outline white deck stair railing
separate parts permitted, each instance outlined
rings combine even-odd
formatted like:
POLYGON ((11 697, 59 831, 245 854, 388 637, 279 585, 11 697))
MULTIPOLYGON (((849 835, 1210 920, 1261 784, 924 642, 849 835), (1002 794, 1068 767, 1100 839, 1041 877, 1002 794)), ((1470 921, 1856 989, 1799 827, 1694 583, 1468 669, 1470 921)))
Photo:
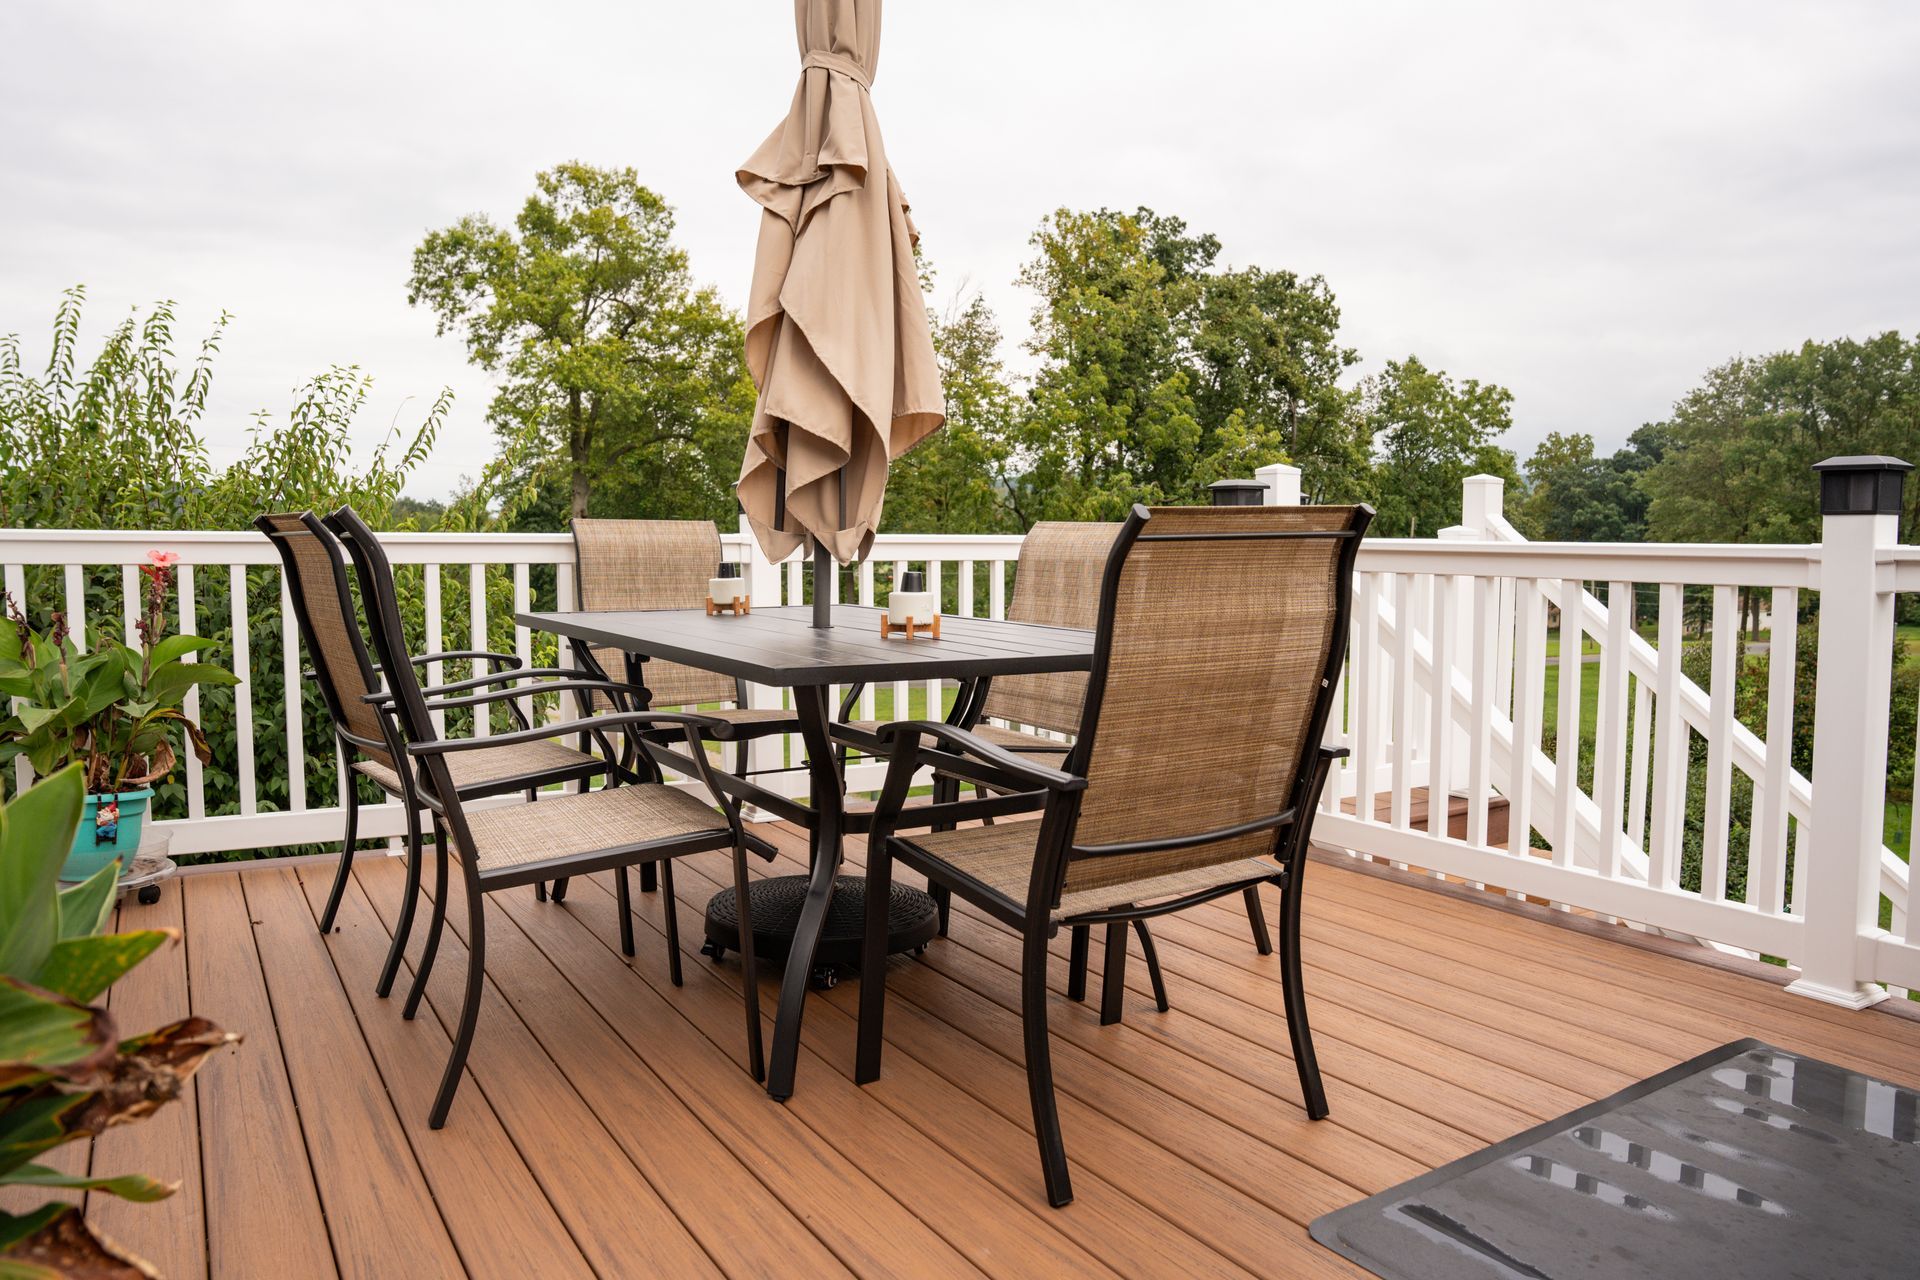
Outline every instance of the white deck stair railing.
MULTIPOLYGON (((1783 958, 1801 970, 1795 991, 1854 1007, 1882 998, 1885 986, 1920 988, 1920 913, 1908 911, 1908 866, 1882 843, 1887 724, 1869 709, 1888 705, 1895 593, 1920 591, 1920 548, 1897 546, 1893 516, 1830 513, 1819 545, 1529 544, 1503 519, 1500 481, 1476 476, 1464 484, 1461 523, 1433 539, 1368 539, 1358 558, 1353 632, 1332 737, 1353 750, 1324 797, 1316 837, 1354 852, 1729 948, 1783 958), (1765 591, 1774 619, 1764 734, 1741 724, 1732 706, 1740 590, 1765 591), (1791 768, 1798 610, 1819 601, 1815 780, 1791 768), (1712 694, 1684 674, 1681 629, 1688 588, 1710 588, 1712 694), (1728 873, 1740 851, 1727 845, 1738 776, 1752 784, 1744 893, 1728 873), (1656 639, 1642 637, 1622 603, 1648 584, 1657 588, 1656 639), (1563 645, 1557 666, 1547 654, 1549 610, 1558 610, 1563 645), (1491 813, 1504 803, 1511 832, 1505 845, 1490 843, 1491 813), (1415 792, 1433 793, 1431 831, 1413 823, 1415 792), (1681 885, 1689 838, 1701 851, 1695 888, 1681 885), (1448 833, 1448 798, 1467 807, 1462 839, 1448 833), (1699 766, 1704 810, 1689 811, 1689 778, 1699 766), (1591 771, 1578 767, 1583 729, 1595 744, 1591 771), (1597 714, 1583 723, 1581 692, 1596 688, 1597 714), (1582 661, 1580 635, 1598 644, 1598 662, 1582 661), (1550 686, 1560 709, 1553 725, 1543 719, 1550 686), (1892 930, 1879 928, 1881 899, 1891 904, 1892 930), (1706 743, 1703 767, 1692 761, 1695 736, 1706 743)), ((235 789, 223 812, 209 813, 206 777, 187 768, 181 812, 162 821, 180 854, 337 842, 342 826, 339 795, 314 795, 307 746, 323 739, 301 716, 299 647, 284 650, 271 671, 256 661, 279 645, 248 630, 273 592, 280 570, 274 550, 257 534, 0 530, 0 583, 39 617, 61 608, 79 636, 130 629, 138 606, 138 566, 151 548, 179 553, 178 626, 229 633, 216 660, 254 670, 234 694, 235 789), (272 681, 285 713, 277 723, 259 717, 253 681, 272 681), (229 607, 216 619, 200 602, 225 582, 229 607), (282 811, 263 807, 263 781, 288 798, 282 811), (104 597, 118 618, 88 617, 88 585, 97 610, 104 597)), ((523 658, 534 654, 534 637, 503 622, 507 611, 573 606, 572 542, 567 534, 390 535, 383 539, 393 561, 418 578, 428 646, 493 648, 503 635, 523 658)), ((907 565, 923 566, 963 613, 1003 617, 1021 540, 1016 536, 882 535, 870 560, 847 575, 848 593, 865 605, 907 565)), ((743 530, 723 536, 725 555, 743 562, 755 604, 800 603, 813 588, 806 564, 767 562, 743 530)), ((863 691, 857 716, 942 711, 941 686, 863 691)), ((1260 469, 1272 502, 1299 501, 1299 471, 1279 465, 1260 469)), ((756 742, 753 768, 799 764, 799 742, 756 742)), ((397 807, 363 809, 362 834, 376 839, 401 830, 397 807)), ((879 766, 855 763, 849 786, 878 788, 879 766)), ((280 582, 277 629, 294 635, 290 601, 280 582)), ((781 691, 752 688, 753 705, 779 705, 781 691)))

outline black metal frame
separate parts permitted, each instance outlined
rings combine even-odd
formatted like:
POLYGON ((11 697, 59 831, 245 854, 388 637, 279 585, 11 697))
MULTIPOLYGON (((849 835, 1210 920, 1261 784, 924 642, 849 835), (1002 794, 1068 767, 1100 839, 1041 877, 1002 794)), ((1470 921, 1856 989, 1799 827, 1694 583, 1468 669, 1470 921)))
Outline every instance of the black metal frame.
MULTIPOLYGON (((665 924, 670 980, 680 986, 682 969, 673 891, 672 858, 728 847, 733 853, 736 892, 747 896, 746 839, 737 802, 728 799, 700 745, 703 736, 727 740, 732 726, 710 717, 683 713, 620 711, 485 739, 440 740, 429 714, 433 707, 409 671, 400 675, 393 659, 405 653, 389 563, 375 536, 350 508, 343 507, 324 521, 353 557, 378 651, 395 674, 389 682, 391 719, 405 744, 397 759, 418 770, 417 795, 435 817, 436 887, 428 935, 404 1013, 411 1018, 424 992, 444 926, 450 882, 448 842, 467 852, 476 848, 459 794, 452 786, 445 757, 454 752, 579 733, 679 726, 690 743, 695 772, 720 805, 715 828, 667 838, 582 851, 489 872, 481 872, 474 857, 460 857, 468 920, 465 996, 453 1044, 429 1118, 431 1129, 444 1126, 475 1032, 484 981, 485 953, 484 894, 511 887, 611 869, 615 872, 622 953, 635 954, 628 866, 657 865, 669 905, 665 924)), ((750 930, 742 939, 749 1072, 759 1081, 765 1073, 750 930)), ((641 697, 643 688, 584 680, 569 683, 576 696, 605 689, 624 697, 641 697)), ((646 785, 645 780, 615 763, 610 766, 607 786, 646 785)), ((474 699, 483 703, 518 695, 511 691, 474 699)))
MULTIPOLYGON (((860 1085, 879 1079, 884 1038, 885 981, 884 914, 870 904, 886 901, 894 860, 914 868, 1020 932, 1023 1034, 1031 1105, 1048 1200, 1056 1207, 1070 1203, 1073 1193, 1052 1084, 1047 1018, 1047 972, 1051 940, 1063 925, 1072 929, 1068 994, 1083 998, 1090 927, 1105 923, 1108 977, 1102 1006, 1116 1006, 1121 992, 1111 979, 1124 957, 1129 924, 1140 931, 1158 1004, 1165 1010, 1165 992, 1152 946, 1142 921, 1240 892, 1255 901, 1261 884, 1277 884, 1281 892, 1279 943, 1283 997, 1294 1058, 1309 1116, 1319 1120, 1329 1113, 1307 1018, 1300 957, 1300 897, 1313 817, 1331 765, 1345 750, 1304 750, 1284 808, 1270 818, 1194 835, 1099 846, 1078 845, 1074 838, 1111 658, 1116 600, 1125 560, 1139 541, 1211 541, 1215 534, 1147 534, 1151 514, 1135 505, 1109 553, 1102 584, 1094 660, 1079 735, 1060 769, 1008 752, 956 726, 920 721, 887 725, 880 734, 893 747, 884 789, 873 819, 867 869, 869 888, 855 1078, 860 1085), (962 777, 997 771, 999 789, 1042 798, 1035 857, 1024 901, 1017 901, 918 849, 896 834, 902 824, 918 828, 962 822, 965 804, 904 807, 914 773, 927 764, 962 777), (1274 831, 1274 872, 1165 902, 1055 918, 1070 860, 1180 848, 1268 829, 1274 831)), ((1221 539, 1314 537, 1341 540, 1334 622, 1326 662, 1302 742, 1323 742, 1350 626, 1353 561, 1373 511, 1361 505, 1346 530, 1305 532, 1222 532, 1221 539)))
MULTIPOLYGON (((397 778, 405 824, 406 881, 394 935, 374 989, 381 999, 389 996, 409 939, 417 909, 423 857, 420 812, 427 807, 417 793, 405 753, 387 715, 379 716, 386 741, 374 742, 349 732, 340 694, 313 629, 305 587, 285 534, 263 515, 253 522, 280 553, 297 629, 315 664, 304 673, 318 684, 349 774, 345 787, 345 823, 343 847, 318 927, 323 934, 332 930, 355 857, 361 803, 351 764, 357 755, 377 761, 384 754, 397 778)), ((490 674, 422 689, 423 694, 438 696, 533 678, 581 676, 587 674, 563 668, 526 668, 515 655, 473 649, 407 656, 408 670, 436 661, 487 660, 490 674)), ((312 513, 303 513, 300 520, 328 556, 348 623, 348 638, 368 688, 378 688, 387 666, 372 661, 359 628, 353 624, 352 597, 346 590, 345 564, 334 536, 312 513)), ((498 779, 461 789, 462 798, 475 799, 523 791, 531 801, 545 785, 592 779, 607 769, 600 759, 576 765, 498 779)), ((517 687, 505 700, 510 715, 522 729, 529 727, 522 709, 512 698, 553 688, 552 684, 517 687)), ((476 705, 476 699, 445 700, 432 704, 441 708, 476 705)), ((380 710, 391 697, 383 694, 375 709, 380 710)), ((499 746, 499 738, 482 740, 499 746)))

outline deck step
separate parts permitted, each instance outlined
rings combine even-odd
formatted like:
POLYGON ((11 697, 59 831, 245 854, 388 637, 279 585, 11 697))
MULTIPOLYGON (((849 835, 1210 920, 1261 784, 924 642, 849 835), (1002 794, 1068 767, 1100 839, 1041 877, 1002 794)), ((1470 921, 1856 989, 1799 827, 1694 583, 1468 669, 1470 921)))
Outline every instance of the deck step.
MULTIPOLYGON (((1505 849, 1509 836, 1509 800, 1497 794, 1490 798, 1487 819, 1487 842, 1489 846, 1505 849)), ((1455 794, 1448 797, 1447 835, 1456 839, 1466 840, 1469 803, 1465 795, 1455 794)), ((1430 800, 1427 786, 1409 788, 1409 823, 1412 828, 1423 831, 1431 830, 1429 823, 1430 800)), ((1391 793, 1382 792, 1375 797, 1374 820, 1383 823, 1391 822, 1391 793)), ((1349 797, 1342 800, 1342 810, 1350 814, 1356 811, 1355 798, 1349 797)))

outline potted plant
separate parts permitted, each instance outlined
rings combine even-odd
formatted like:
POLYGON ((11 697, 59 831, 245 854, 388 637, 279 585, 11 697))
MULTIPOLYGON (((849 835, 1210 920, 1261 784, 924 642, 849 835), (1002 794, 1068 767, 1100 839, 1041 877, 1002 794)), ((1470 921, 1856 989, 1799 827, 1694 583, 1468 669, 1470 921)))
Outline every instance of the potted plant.
POLYGON ((141 644, 138 650, 105 636, 91 652, 82 653, 69 636, 63 615, 56 613, 47 635, 35 633, 11 597, 6 598, 9 625, 0 625, 0 695, 15 700, 10 714, 0 721, 0 767, 23 755, 38 776, 48 776, 71 764, 81 765, 87 794, 85 809, 61 876, 68 881, 85 880, 118 858, 124 867, 137 849, 153 783, 169 775, 177 763, 176 724, 203 765, 212 759, 203 733, 181 708, 190 688, 200 684, 233 685, 239 678, 220 667, 184 659, 218 643, 210 637, 162 634, 164 609, 178 556, 155 550, 142 568, 145 589, 136 628, 141 644))
POLYGON ((0 807, 0 1139, 0 1187, 9 1193, 0 1213, 0 1277, 152 1277, 153 1269, 90 1231, 78 1206, 59 1199, 31 1208, 30 1193, 68 1190, 150 1201, 171 1195, 177 1187, 141 1175, 67 1174, 39 1160, 61 1144, 95 1138, 107 1128, 140 1120, 179 1096, 208 1054, 239 1039, 197 1016, 124 1040, 101 1000, 109 985, 174 936, 172 929, 148 929, 102 936, 115 897, 113 868, 106 866, 83 884, 62 890, 56 882, 85 802, 82 766, 73 764, 0 807))

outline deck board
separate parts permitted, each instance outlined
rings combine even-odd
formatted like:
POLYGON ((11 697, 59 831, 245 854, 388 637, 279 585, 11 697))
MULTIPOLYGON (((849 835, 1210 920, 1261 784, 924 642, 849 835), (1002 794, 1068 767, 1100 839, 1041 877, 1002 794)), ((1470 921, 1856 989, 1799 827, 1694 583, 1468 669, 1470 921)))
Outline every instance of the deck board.
MULTIPOLYGON (((401 868, 389 858, 362 858, 332 936, 313 928, 328 864, 191 875, 167 886, 158 908, 125 908, 121 927, 177 923, 186 936, 113 991, 113 1014, 156 1024, 192 1010, 248 1037, 204 1066, 189 1106, 99 1143, 98 1162, 184 1180, 182 1196, 153 1206, 94 1205, 96 1220, 171 1276, 496 1275, 1359 1275, 1306 1236, 1308 1220, 1731 1039, 1750 1035, 1920 1086, 1920 1023, 1881 1012, 1850 1013, 1787 994, 1774 982, 1626 943, 1591 922, 1570 928, 1359 869, 1316 860, 1305 913, 1305 975, 1333 1117, 1306 1120, 1280 1011, 1275 960, 1254 954, 1237 900, 1155 922, 1174 1010, 1156 1013, 1137 951, 1128 963, 1125 1024, 1098 1026, 1099 947, 1093 947, 1093 1002, 1066 1002, 1064 961, 1051 972, 1056 1073, 1077 1198, 1064 1212, 1044 1206, 1020 1062, 1016 939, 966 907, 924 957, 892 960, 884 1078, 863 1089, 851 1083, 858 982, 812 997, 795 1098, 773 1105, 741 1070, 740 968, 698 957, 700 907, 731 876, 724 855, 700 855, 675 877, 686 986, 666 978, 664 894, 636 895, 639 955, 620 957, 610 880, 584 878, 559 908, 516 890, 489 899, 486 997, 468 1078, 445 1131, 424 1122, 458 1005, 466 958, 459 892, 422 1017, 410 1024, 370 990, 397 914, 401 868)), ((796 870, 805 847, 797 831, 773 826, 780 861, 757 874, 796 870)), ((770 975, 758 990, 769 1025, 778 990, 770 975)))

